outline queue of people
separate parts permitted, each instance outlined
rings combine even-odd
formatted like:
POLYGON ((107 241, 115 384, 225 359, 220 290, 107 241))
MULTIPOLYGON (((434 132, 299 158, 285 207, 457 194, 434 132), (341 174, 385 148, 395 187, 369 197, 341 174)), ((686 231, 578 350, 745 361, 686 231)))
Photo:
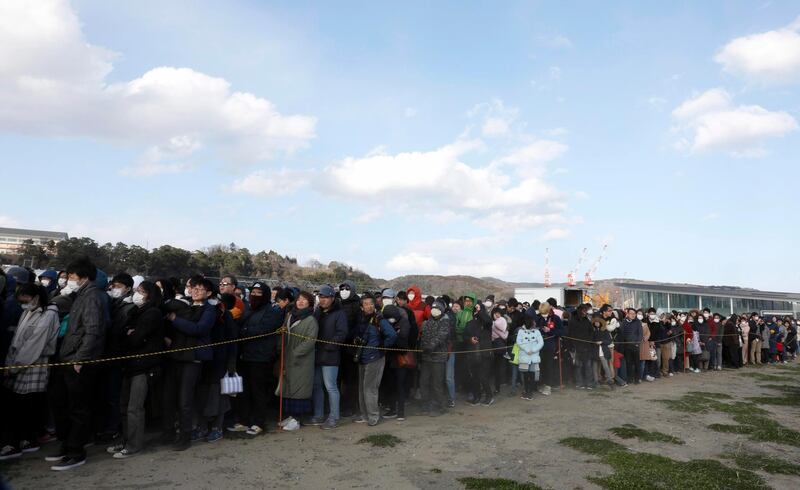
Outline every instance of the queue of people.
POLYGON ((216 283, 199 274, 184 281, 162 278, 151 280, 120 273, 110 279, 86 258, 71 262, 64 271, 46 271, 37 278, 21 267, 0 275, 3 372, 0 406, 2 423, 0 461, 20 458, 53 441, 54 450, 45 458, 57 472, 85 465, 89 444, 105 444, 110 458, 127 459, 147 448, 146 428, 161 427, 159 442, 181 452, 200 442, 214 443, 229 435, 257 438, 269 430, 268 417, 281 412, 280 430, 291 431, 316 426, 324 430, 336 430, 344 420, 375 426, 387 420, 405 421, 408 403, 418 404, 417 414, 441 416, 461 401, 474 406, 492 406, 507 385, 507 395, 529 401, 567 385, 590 391, 603 385, 615 389, 690 372, 714 371, 756 363, 775 363, 795 360, 798 346, 797 320, 751 314, 726 316, 708 309, 667 312, 586 304, 567 309, 552 299, 530 303, 465 294, 458 298, 426 296, 414 285, 403 291, 358 292, 354 282, 323 286, 312 292, 258 282, 246 289, 230 274, 216 283), (227 378, 241 379, 240 388, 230 389, 227 378))

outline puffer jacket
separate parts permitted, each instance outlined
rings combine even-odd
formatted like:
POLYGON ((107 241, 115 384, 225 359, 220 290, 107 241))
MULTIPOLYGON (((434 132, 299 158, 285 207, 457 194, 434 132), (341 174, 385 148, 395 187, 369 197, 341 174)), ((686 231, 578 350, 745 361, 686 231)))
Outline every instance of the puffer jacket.
MULTIPOLYGON (((318 324, 318 339, 331 342, 342 343, 346 342, 349 331, 346 312, 340 308, 339 302, 335 300, 328 311, 324 311, 320 308, 315 309, 314 316, 318 324)), ((315 364, 321 366, 339 366, 341 361, 341 347, 337 345, 323 342, 316 342, 315 364)))
POLYGON ((432 317, 424 322, 421 334, 420 345, 422 352, 421 358, 422 362, 441 363, 446 362, 448 358, 448 346, 452 329, 451 319, 448 316, 443 314, 437 319, 432 317))
MULTIPOLYGON (((397 339, 397 333, 390 323, 381 316, 377 314, 373 314, 370 318, 362 318, 358 328, 358 335, 363 341, 365 346, 374 347, 393 347, 397 339)), ((366 347, 362 349, 359 360, 361 364, 368 364, 378 360, 385 355, 385 351, 378 349, 366 347)))
POLYGON ((541 362, 539 354, 544 345, 544 341, 541 334, 538 329, 532 328, 520 328, 517 333, 516 339, 516 343, 519 347, 519 351, 517 359, 519 363, 532 364, 536 364, 541 362))
POLYGON ((64 362, 81 361, 96 359, 102 356, 105 345, 106 315, 105 302, 108 296, 91 282, 86 282, 77 292, 69 313, 68 326, 59 351, 59 359, 64 362))
POLYGON ((408 305, 414 313, 415 319, 417 325, 422 325, 424 321, 430 317, 430 307, 423 301, 421 291, 419 287, 413 284, 407 291, 407 293, 414 293, 414 299, 409 301, 408 305))

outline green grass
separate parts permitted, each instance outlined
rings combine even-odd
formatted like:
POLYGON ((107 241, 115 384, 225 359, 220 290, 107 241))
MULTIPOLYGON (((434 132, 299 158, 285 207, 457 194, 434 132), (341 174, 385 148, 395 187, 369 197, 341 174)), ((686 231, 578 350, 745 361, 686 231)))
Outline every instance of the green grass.
POLYGON ((520 483, 513 480, 501 478, 490 478, 466 477, 464 478, 460 478, 458 481, 465 485, 466 490, 543 490, 539 486, 529 482, 525 483, 520 483))
POLYGON ((403 442, 401 439, 393 435, 381 433, 382 434, 376 434, 365 437, 358 441, 359 444, 363 444, 367 443, 372 445, 374 447, 394 447, 398 444, 403 442))
POLYGON ((745 402, 737 401, 729 403, 725 403, 717 400, 718 394, 714 393, 709 393, 691 392, 678 399, 663 399, 657 401, 666 405, 672 410, 690 413, 724 412, 732 415, 745 414, 768 414, 768 412, 751 402, 745 402))
POLYGON ((714 399, 732 399, 733 397, 732 395, 724 393, 706 392, 701 392, 691 391, 686 394, 689 395, 705 398, 714 399))
POLYGON ((655 431, 648 431, 637 427, 631 424, 625 424, 622 426, 609 429, 610 432, 623 439, 629 439, 636 438, 644 441, 663 442, 680 445, 686 444, 685 442, 679 438, 670 435, 655 431))
POLYGON ((800 465, 758 452, 751 452, 747 453, 739 453, 724 455, 722 457, 728 459, 732 459, 737 466, 744 469, 752 471, 761 471, 770 474, 774 474, 793 475, 800 476, 800 465))
POLYGON ((726 424, 713 424, 708 426, 709 429, 719 432, 747 435, 750 440, 762 442, 773 442, 786 445, 800 447, 800 432, 795 431, 786 427, 775 421, 765 417, 757 415, 734 415, 734 421, 738 422, 738 425, 726 424))
POLYGON ((763 381, 792 381, 795 379, 787 375, 777 374, 769 374, 753 372, 740 372, 739 374, 740 376, 749 377, 763 381))
POLYGON ((579 451, 597 456, 602 462, 612 467, 614 474, 607 476, 594 476, 587 478, 592 482, 604 488, 615 490, 628 490, 678 488, 687 489, 724 489, 747 490, 769 488, 757 474, 745 469, 734 469, 714 460, 695 460, 687 462, 678 461, 662 456, 649 453, 633 452, 610 440, 573 437, 559 441, 563 444, 579 451))
POLYGON ((800 407, 800 386, 786 385, 778 385, 768 384, 761 387, 783 392, 785 394, 781 396, 770 396, 748 397, 747 400, 760 404, 769 405, 791 406, 800 407))

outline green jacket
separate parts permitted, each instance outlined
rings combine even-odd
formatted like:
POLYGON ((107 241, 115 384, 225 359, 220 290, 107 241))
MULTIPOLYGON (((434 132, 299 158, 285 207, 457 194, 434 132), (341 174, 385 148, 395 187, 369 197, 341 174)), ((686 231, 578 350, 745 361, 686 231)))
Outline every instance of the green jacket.
MULTIPOLYGON (((456 341, 459 343, 463 342, 463 333, 467 323, 473 319, 474 313, 474 306, 461 308, 463 309, 458 312, 455 330, 456 336, 456 341)), ((470 298, 474 305, 478 299, 474 293, 466 293, 463 298, 470 298)))
POLYGON ((285 373, 283 380, 283 398, 308 399, 312 397, 315 360, 315 342, 318 332, 318 325, 316 320, 313 316, 309 316, 298 322, 293 320, 289 314, 286 324, 290 332, 312 338, 306 339, 287 334, 285 341, 284 365, 285 373))

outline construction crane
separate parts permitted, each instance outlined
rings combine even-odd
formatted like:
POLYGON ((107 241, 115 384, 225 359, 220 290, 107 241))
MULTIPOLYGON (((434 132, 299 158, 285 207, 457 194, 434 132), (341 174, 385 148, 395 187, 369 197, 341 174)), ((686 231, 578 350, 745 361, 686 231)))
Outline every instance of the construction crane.
POLYGON ((567 278, 567 285, 570 287, 574 287, 576 284, 576 279, 575 279, 577 272, 581 265, 584 260, 588 250, 587 248, 583 248, 583 249, 576 266, 573 270, 568 273, 567 278))
POLYGON ((546 248, 545 262, 544 275, 544 286, 545 288, 549 288, 551 284, 550 278, 549 263, 549 248, 546 248))
POLYGON ((600 263, 604 257, 608 245, 606 242, 603 246, 600 254, 591 268, 586 272, 584 280, 584 285, 588 287, 592 286, 594 283, 592 277, 595 273, 600 263))

